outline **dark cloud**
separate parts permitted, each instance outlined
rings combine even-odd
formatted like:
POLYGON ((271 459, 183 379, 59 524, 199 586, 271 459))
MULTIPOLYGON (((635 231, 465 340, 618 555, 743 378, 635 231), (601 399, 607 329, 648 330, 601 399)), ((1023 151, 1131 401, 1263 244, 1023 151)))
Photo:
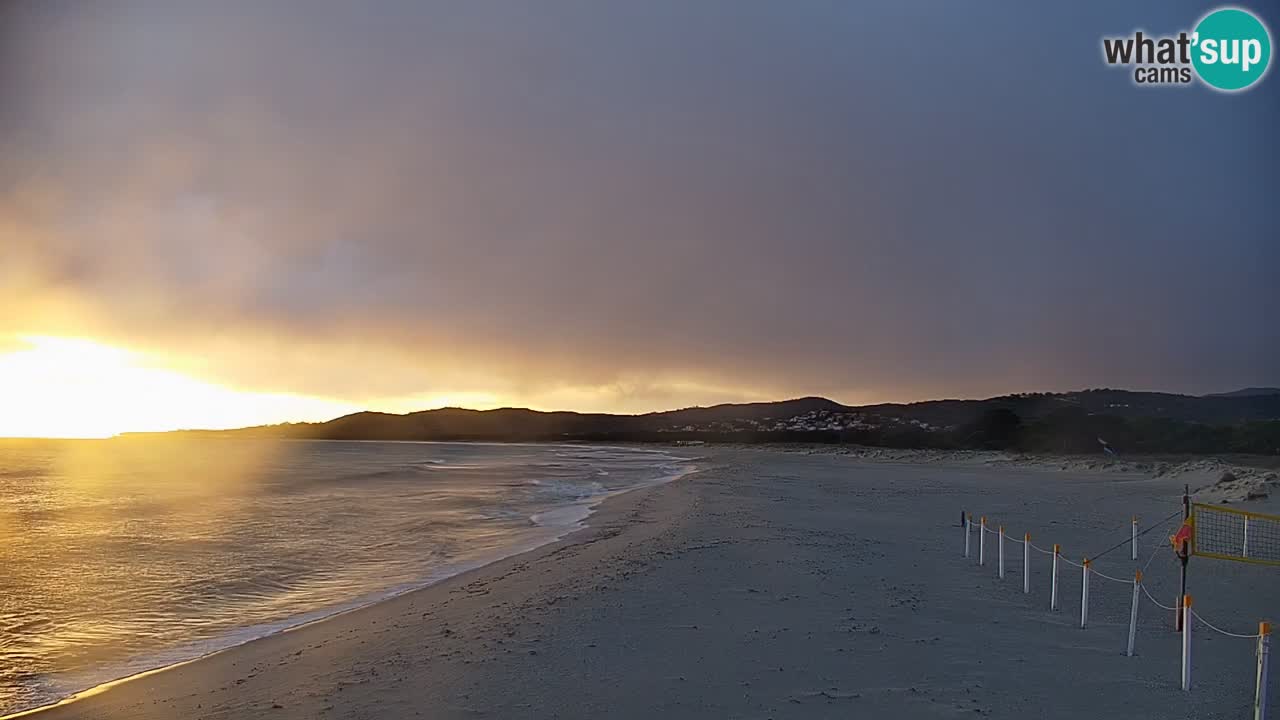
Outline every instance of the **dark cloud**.
POLYGON ((452 391, 636 409, 699 401, 819 393, 854 401, 1109 385, 1201 392, 1280 381, 1280 355, 1275 140, 1280 110, 1274 76, 1256 91, 1229 97, 1198 88, 1139 89, 1099 60, 1101 34, 1185 29, 1204 11, 1197 3, 1071 5, 795 2, 583 2, 536 3, 353 3, 15 2, 0 11, 0 158, 0 301, 16 310, 0 318, 0 331, 80 330, 170 354, 203 375, 246 387, 361 399, 452 391))

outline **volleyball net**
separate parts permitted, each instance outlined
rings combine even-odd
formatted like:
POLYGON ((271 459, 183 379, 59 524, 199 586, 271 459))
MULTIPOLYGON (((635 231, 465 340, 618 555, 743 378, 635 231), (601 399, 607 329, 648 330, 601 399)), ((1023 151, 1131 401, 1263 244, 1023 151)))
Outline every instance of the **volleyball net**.
POLYGON ((1280 516, 1242 510, 1223 506, 1192 502, 1189 523, 1190 531, 1190 550, 1192 555, 1218 559, 1266 565, 1280 566, 1280 516))

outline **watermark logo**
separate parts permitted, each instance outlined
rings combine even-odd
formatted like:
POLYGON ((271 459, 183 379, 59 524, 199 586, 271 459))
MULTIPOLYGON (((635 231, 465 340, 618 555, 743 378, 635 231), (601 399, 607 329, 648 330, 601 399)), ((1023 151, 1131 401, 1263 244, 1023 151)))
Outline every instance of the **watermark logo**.
POLYGON ((1260 81, 1266 73, 1271 60, 1271 37, 1265 24, 1251 12, 1233 7, 1224 7, 1213 11, 1202 18, 1191 31, 1184 31, 1172 36, 1149 36, 1139 30, 1130 36, 1102 38, 1104 60, 1110 65, 1133 66, 1133 82, 1138 85, 1189 85, 1198 77, 1201 82, 1219 91, 1232 92, 1248 89, 1260 81))

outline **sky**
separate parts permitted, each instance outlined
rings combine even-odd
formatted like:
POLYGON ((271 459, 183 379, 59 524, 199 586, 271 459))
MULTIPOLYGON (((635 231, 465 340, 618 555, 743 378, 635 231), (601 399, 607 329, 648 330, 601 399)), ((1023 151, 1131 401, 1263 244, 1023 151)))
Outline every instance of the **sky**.
MULTIPOLYGON (((446 405, 637 412, 700 404, 822 395, 850 404, 1102 387, 1205 393, 1280 383, 1280 213, 1276 131, 1280 124, 1280 81, 1273 70, 1253 91, 1223 95, 1201 86, 1141 88, 1102 61, 1101 36, 1186 31, 1214 4, 1187 2, 1114 3, 581 0, 454 2, 11 0, 0 5, 0 402, 0 434, 80 434, 321 419, 363 408, 400 412, 446 405)), ((1274 28, 1280 25, 1275 5, 1245 3, 1274 28)))

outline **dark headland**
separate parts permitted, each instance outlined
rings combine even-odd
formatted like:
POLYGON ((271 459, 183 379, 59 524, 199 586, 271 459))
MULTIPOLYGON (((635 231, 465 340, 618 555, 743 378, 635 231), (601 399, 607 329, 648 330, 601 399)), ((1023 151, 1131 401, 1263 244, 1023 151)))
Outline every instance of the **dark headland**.
POLYGON ((1280 388, 1251 388, 1228 393, 1200 396, 1104 389, 1059 393, 1024 393, 977 400, 940 400, 911 403, 850 406, 817 396, 774 402, 716 405, 634 415, 539 411, 516 408, 485 410, 446 408, 403 414, 361 412, 318 423, 296 423, 217 431, 197 430, 179 431, 184 435, 340 440, 706 442, 761 443, 842 443, 897 448, 1016 450, 1025 452, 1098 453, 1105 446, 1121 453, 1249 454, 1280 455, 1280 388))

